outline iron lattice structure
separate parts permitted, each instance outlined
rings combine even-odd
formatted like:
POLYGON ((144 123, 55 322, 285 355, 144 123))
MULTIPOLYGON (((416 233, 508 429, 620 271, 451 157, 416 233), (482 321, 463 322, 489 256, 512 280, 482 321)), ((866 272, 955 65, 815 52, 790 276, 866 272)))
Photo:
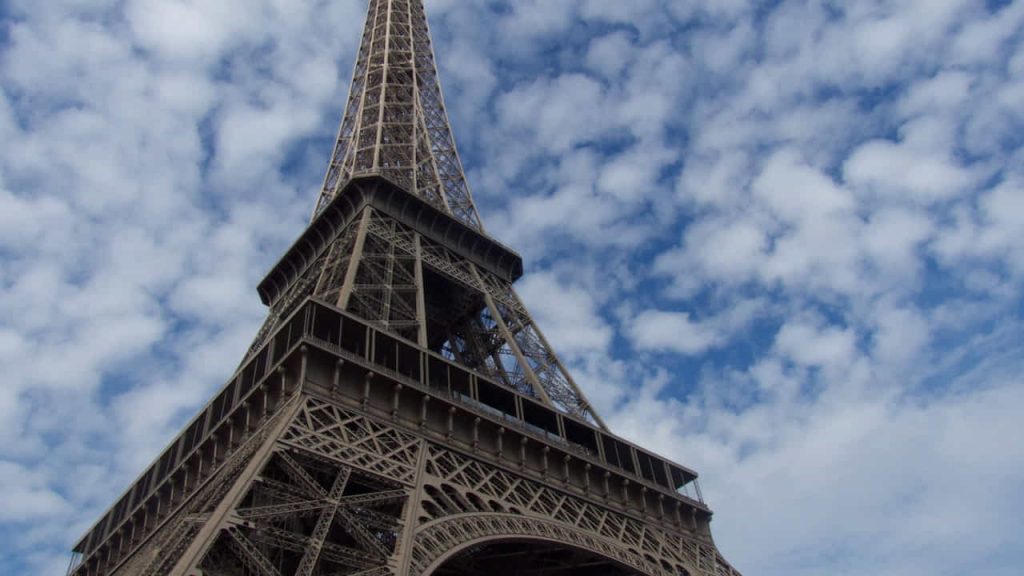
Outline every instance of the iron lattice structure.
POLYGON ((444 108, 422 0, 371 0, 345 115, 312 222, 258 287, 270 313, 244 360, 227 384, 77 544, 69 575, 262 576, 536 574, 563 576, 583 574, 674 576, 739 575, 717 552, 709 528, 711 513, 701 497, 695 473, 611 434, 552 350, 511 285, 523 274, 521 257, 484 233, 462 170, 444 108))
POLYGON ((482 228, 460 161, 447 117, 437 73, 427 20, 420 0, 371 0, 345 113, 314 215, 323 210, 353 176, 374 174, 383 176, 478 231, 482 228))

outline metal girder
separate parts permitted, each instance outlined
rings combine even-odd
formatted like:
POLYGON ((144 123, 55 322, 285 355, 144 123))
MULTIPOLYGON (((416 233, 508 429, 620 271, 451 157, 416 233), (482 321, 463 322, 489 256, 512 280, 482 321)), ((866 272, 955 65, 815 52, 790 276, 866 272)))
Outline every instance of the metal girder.
POLYGON ((300 487, 306 491, 310 496, 317 497, 322 499, 327 497, 328 493, 315 479, 285 451, 279 451, 276 455, 283 465, 282 467, 286 474, 300 487))
POLYGON ((263 576, 281 576, 281 574, 277 569, 262 553, 257 546, 252 543, 242 532, 238 527, 232 527, 225 530, 226 534, 230 537, 229 540, 238 557, 249 570, 263 576))
POLYGON ((236 508, 216 545, 206 554, 203 566, 216 570, 227 549, 253 574, 269 574, 283 566, 290 566, 287 576, 319 576, 339 566, 345 566, 357 571, 381 566, 392 552, 378 535, 396 530, 402 521, 395 515, 394 504, 403 502, 408 496, 407 491, 394 489, 392 481, 364 472, 356 472, 351 468, 316 453, 303 450, 299 455, 280 449, 274 451, 261 476, 251 482, 244 502, 262 502, 258 505, 244 505, 236 508), (329 539, 338 525, 363 549, 357 549, 329 539), (324 489, 320 482, 329 472, 332 477, 330 488, 324 489), (353 477, 357 486, 353 494, 346 495, 353 477), (291 500, 297 493, 312 499, 300 501, 291 500), (318 513, 310 530, 310 513, 318 513), (284 496, 285 502, 272 501, 284 496))
POLYGON ((381 542, 370 533, 366 529, 360 522, 351 517, 342 515, 337 517, 340 524, 344 526, 350 535, 354 537, 358 542, 372 552, 381 557, 387 557, 389 553, 381 542))
POLYGON ((272 495, 275 499, 284 501, 288 503, 299 503, 308 501, 309 495, 306 491, 292 484, 264 477, 256 478, 261 491, 272 495))
MULTIPOLYGON (((553 407, 606 428, 553 350, 508 281, 504 281, 438 244, 427 239, 382 212, 367 207, 358 221, 351 258, 345 261, 346 275, 338 302, 339 306, 383 328, 422 345, 435 337, 428 335, 428 324, 446 327, 450 350, 459 356, 459 361, 519 391, 530 395, 553 407), (426 309, 424 267, 447 279, 450 294, 456 288, 466 294, 462 307, 448 310, 426 309)), ((322 272, 321 276, 338 277, 338 272, 322 272)))
POLYGON ((379 492, 342 497, 338 502, 339 505, 350 506, 362 506, 386 503, 404 500, 408 495, 406 491, 402 489, 397 489, 379 492))
POLYGON ((350 470, 344 467, 337 475, 328 496, 329 504, 322 512, 318 519, 306 549, 295 573, 296 576, 310 576, 317 561, 332 523, 338 510, 338 501, 341 497, 350 475, 350 470))
MULTIPOLYGON (((309 543, 309 537, 282 529, 269 526, 258 526, 251 531, 249 538, 263 544, 288 550, 300 554, 304 553, 309 543)), ((377 566, 383 559, 369 556, 365 550, 356 549, 328 542, 323 542, 319 556, 335 564, 353 567, 357 569, 377 566)))
POLYGON ((236 513, 238 517, 244 520, 249 520, 271 518, 287 516, 293 516, 311 512, 319 511, 330 506, 330 504, 322 501, 307 501, 301 502, 289 503, 239 509, 236 513))

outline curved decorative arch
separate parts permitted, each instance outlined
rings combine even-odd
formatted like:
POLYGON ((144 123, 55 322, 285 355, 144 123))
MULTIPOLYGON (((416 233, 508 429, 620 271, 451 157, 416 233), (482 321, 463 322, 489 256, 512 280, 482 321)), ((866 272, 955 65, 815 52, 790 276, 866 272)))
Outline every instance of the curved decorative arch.
POLYGON ((677 576, 659 564, 650 561, 641 554, 620 543, 562 523, 541 518, 511 514, 483 514, 474 513, 449 516, 426 523, 418 529, 413 539, 409 576, 426 576, 456 555, 470 547, 486 542, 505 540, 539 540, 584 550, 626 566, 648 576, 677 576))

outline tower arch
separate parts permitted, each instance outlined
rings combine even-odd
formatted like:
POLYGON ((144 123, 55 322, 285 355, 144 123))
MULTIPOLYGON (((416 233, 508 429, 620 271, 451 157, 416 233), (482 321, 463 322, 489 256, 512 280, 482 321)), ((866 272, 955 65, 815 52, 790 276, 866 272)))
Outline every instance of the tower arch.
MULTIPOLYGON (((459 559, 468 553, 475 553, 478 561, 482 555, 487 568, 497 576, 502 573, 493 570, 503 556, 522 562, 547 561, 546 573, 557 576, 579 574, 568 569, 559 572, 558 562, 577 562, 582 559, 608 567, 615 576, 680 576, 694 573, 689 567, 675 565, 666 561, 653 562, 638 551, 620 542, 557 521, 524 515, 496 513, 492 514, 468 513, 444 517, 422 525, 417 529, 410 552, 410 564, 408 572, 409 576, 457 576, 462 565, 459 559), (541 558, 529 558, 532 553, 541 558)), ((530 565, 519 564, 520 571, 508 574, 530 574, 530 565)))

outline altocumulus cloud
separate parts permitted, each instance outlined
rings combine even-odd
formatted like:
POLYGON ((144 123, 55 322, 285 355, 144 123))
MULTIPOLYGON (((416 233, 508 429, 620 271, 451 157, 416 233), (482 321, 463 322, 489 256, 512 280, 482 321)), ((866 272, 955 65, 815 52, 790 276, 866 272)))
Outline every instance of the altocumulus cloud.
MULTIPOLYGON (((427 1, 454 127, 488 230, 528 257, 522 295, 613 428, 699 470, 716 517, 715 536, 729 559, 748 574, 1017 574, 1023 561, 1024 385, 1024 231, 1024 2, 862 0, 856 3, 617 0, 502 2, 427 1)), ((361 0, 310 1, 156 0, 49 2, 11 0, 0 11, 0 475, 0 572, 60 574, 70 545, 230 373, 262 318, 252 286, 301 229, 313 201, 338 120, 365 7, 361 0)))

